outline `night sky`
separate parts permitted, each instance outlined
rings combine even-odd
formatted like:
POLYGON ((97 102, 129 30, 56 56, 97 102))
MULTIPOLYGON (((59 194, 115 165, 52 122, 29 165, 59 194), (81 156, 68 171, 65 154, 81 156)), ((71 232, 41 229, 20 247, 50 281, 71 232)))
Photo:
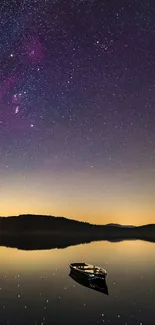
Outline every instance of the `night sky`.
POLYGON ((99 0, 40 0, 4 1, 0 2, 0 215, 17 215, 21 213, 49 214, 58 216, 62 215, 70 218, 97 223, 116 222, 126 224, 140 224, 154 222, 155 199, 155 80, 155 3, 151 1, 131 0, 99 0))

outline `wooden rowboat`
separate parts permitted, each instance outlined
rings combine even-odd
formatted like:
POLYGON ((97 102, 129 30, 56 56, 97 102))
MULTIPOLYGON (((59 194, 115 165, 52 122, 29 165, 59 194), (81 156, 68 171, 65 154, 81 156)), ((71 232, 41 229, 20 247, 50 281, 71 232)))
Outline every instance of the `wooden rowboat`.
POLYGON ((69 264, 71 271, 84 277, 90 278, 91 279, 98 278, 102 279, 106 278, 107 274, 106 270, 103 269, 103 268, 92 265, 85 263, 71 263, 69 264))

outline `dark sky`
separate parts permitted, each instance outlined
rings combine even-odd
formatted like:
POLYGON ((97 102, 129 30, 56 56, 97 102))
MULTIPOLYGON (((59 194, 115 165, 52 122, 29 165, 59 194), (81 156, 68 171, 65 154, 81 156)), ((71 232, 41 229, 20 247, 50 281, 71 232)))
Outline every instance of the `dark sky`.
POLYGON ((153 198, 155 191, 154 167, 155 143, 155 5, 152 1, 120 0, 115 1, 79 0, 56 1, 48 0, 2 1, 0 5, 0 169, 2 202, 0 214, 35 212, 39 213, 60 214, 94 221, 115 220, 128 223, 131 213, 139 224, 148 218, 151 222, 154 209, 153 198), (110 207, 115 203, 115 209, 110 207))

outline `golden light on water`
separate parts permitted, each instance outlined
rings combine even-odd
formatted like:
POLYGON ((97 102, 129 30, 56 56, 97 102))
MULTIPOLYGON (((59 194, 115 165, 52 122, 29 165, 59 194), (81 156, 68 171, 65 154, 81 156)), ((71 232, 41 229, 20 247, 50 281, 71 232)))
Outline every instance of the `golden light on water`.
POLYGON ((93 264, 98 262, 99 260, 103 267, 107 265, 119 265, 119 267, 124 264, 125 259, 126 261, 126 256, 135 262, 131 265, 127 266, 132 270, 137 265, 142 265, 144 270, 148 266, 146 261, 149 260, 154 252, 154 244, 152 243, 136 240, 138 241, 124 241, 116 243, 106 242, 108 241, 97 242, 93 242, 89 244, 67 247, 69 248, 63 249, 42 250, 36 251, 28 251, 20 250, 13 248, 0 247, 0 262, 2 271, 7 269, 10 273, 18 270, 18 272, 27 271, 38 271, 45 270, 51 267, 55 268, 59 267, 69 271, 68 267, 68 263, 75 261, 75 254, 76 256, 76 260, 83 261, 87 261, 93 264))

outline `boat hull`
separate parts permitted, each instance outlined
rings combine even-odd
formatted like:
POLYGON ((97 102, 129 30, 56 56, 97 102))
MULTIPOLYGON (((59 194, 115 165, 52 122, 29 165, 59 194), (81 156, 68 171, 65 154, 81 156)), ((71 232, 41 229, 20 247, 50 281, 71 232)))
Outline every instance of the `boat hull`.
MULTIPOLYGON (((71 265, 70 263, 70 268, 71 272, 72 272, 77 275, 84 278, 95 279, 105 279, 107 275, 106 271, 102 272, 103 273, 99 273, 91 272, 91 273, 85 269, 82 269, 78 268, 78 263, 76 266, 76 263, 72 263, 71 265)), ((83 264, 85 264, 84 262, 83 264)))
POLYGON ((97 278, 91 279, 90 279, 87 277, 82 276, 78 273, 74 272, 71 269, 69 276, 75 281, 79 284, 93 290, 97 291, 106 295, 108 295, 109 294, 108 289, 106 282, 106 280, 102 278, 102 279, 97 278))

